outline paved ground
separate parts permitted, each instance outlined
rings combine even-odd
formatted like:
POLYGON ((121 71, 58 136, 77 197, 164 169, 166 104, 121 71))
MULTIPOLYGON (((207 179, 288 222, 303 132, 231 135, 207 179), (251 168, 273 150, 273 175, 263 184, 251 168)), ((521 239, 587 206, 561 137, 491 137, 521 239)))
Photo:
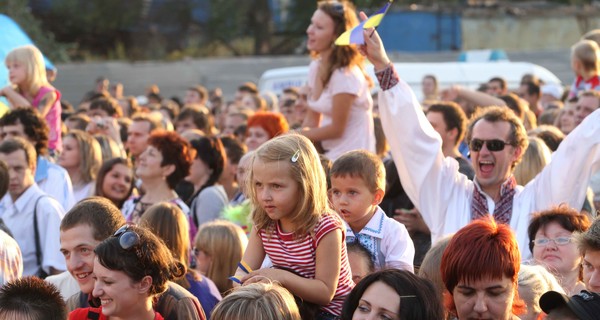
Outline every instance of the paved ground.
MULTIPOLYGON (((284 57, 252 57, 191 60, 176 62, 147 62, 127 63, 123 62, 77 63, 58 65, 59 73, 55 84, 63 93, 63 97, 73 103, 78 103, 85 93, 93 88, 95 79, 100 76, 105 76, 114 81, 119 81, 125 84, 125 93, 131 95, 142 95, 146 86, 155 83, 159 85, 162 94, 166 97, 175 95, 182 96, 189 85, 199 83, 209 88, 221 87, 225 93, 227 97, 231 97, 239 84, 246 81, 257 81, 264 71, 273 68, 308 65, 309 57, 305 56, 286 56, 284 57)), ((545 67, 558 76, 564 83, 569 84, 573 78, 570 68, 568 49, 538 52, 508 52, 510 61, 522 61, 531 62, 545 67)), ((391 55, 394 62, 432 62, 457 61, 458 53, 400 54, 391 55)))

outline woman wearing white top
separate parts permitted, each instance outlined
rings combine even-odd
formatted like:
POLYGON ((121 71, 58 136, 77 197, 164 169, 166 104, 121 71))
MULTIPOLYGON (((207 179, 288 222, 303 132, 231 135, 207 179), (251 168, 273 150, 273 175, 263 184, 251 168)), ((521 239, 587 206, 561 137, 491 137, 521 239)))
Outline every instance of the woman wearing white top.
POLYGON ((356 149, 365 149, 375 153, 375 139, 372 112, 373 103, 370 93, 372 81, 366 74, 362 66, 364 59, 354 45, 344 46, 335 46, 334 42, 339 35, 357 25, 358 21, 354 7, 351 3, 334 1, 322 1, 313 15, 307 31, 308 38, 307 47, 315 58, 309 66, 308 85, 308 105, 309 109, 303 124, 302 134, 316 142, 320 142, 325 151, 325 155, 333 161, 344 152, 356 149))
POLYGON ((75 203, 94 194, 94 186, 97 174, 102 164, 102 157, 101 148, 97 140, 91 135, 83 131, 77 130, 71 130, 65 137, 63 141, 63 150, 58 159, 58 164, 64 168, 68 173, 73 186, 73 194, 75 203))

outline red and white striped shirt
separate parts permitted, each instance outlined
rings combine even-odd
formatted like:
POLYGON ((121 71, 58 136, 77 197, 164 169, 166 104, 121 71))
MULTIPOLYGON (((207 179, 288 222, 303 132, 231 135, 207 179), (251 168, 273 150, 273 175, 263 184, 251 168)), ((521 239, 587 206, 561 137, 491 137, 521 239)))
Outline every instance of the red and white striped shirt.
POLYGON ((345 230, 339 218, 329 214, 323 214, 314 230, 314 238, 309 234, 295 239, 293 233, 286 233, 281 230, 278 223, 274 222, 277 226, 274 233, 269 235, 267 231, 263 229, 259 230, 259 234, 262 240, 265 252, 267 253, 272 262, 274 267, 290 270, 296 274, 305 278, 314 279, 316 266, 316 250, 321 239, 327 234, 337 229, 342 230, 341 257, 340 273, 338 281, 338 285, 333 299, 329 305, 321 307, 321 310, 336 315, 341 315, 342 306, 345 299, 354 286, 352 279, 351 271, 347 256, 345 237, 345 230))

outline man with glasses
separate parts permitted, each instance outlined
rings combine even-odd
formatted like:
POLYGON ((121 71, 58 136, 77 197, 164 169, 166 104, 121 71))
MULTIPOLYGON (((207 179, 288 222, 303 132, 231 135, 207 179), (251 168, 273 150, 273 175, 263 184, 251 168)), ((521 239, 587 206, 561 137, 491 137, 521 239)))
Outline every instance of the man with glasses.
POLYGON ((402 184, 409 197, 421 213, 431 232, 433 242, 448 234, 456 232, 471 221, 491 214, 497 222, 509 224, 516 233, 523 259, 529 259, 527 226, 532 212, 540 211, 564 202, 571 207, 580 208, 584 200, 588 181, 593 168, 600 167, 600 111, 596 111, 568 136, 554 154, 552 161, 536 178, 524 187, 517 185, 512 173, 528 146, 527 135, 522 123, 507 107, 489 107, 484 109, 482 114, 475 116, 467 131, 467 141, 470 147, 472 163, 475 171, 475 178, 472 182, 458 172, 458 161, 442 154, 442 139, 427 120, 412 90, 397 74, 385 53, 379 37, 366 38, 366 54, 373 64, 380 84, 379 102, 382 122, 402 184))
MULTIPOLYGON (((60 250, 64 256, 68 271, 77 282, 81 290, 67 300, 67 308, 72 311, 77 308, 91 307, 99 307, 100 301, 91 296, 95 283, 93 276, 93 268, 95 256, 94 248, 105 239, 115 234, 120 235, 125 233, 118 230, 125 225, 125 220, 119 209, 107 199, 99 197, 93 197, 81 201, 72 208, 64 217, 60 226, 60 250)), ((173 282, 169 282, 167 291, 159 296, 154 309, 161 314, 165 320, 187 319, 198 320, 205 320, 205 314, 197 299, 183 288, 173 282)), ((132 246, 131 237, 121 237, 124 246, 132 246)))

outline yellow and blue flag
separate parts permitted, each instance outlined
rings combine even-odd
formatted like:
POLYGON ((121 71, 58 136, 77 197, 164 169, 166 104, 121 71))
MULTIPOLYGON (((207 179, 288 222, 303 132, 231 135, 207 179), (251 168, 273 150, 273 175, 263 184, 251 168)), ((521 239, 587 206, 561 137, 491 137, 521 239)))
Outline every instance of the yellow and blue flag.
POLYGON ((393 0, 391 0, 382 8, 366 20, 362 22, 358 25, 352 29, 345 32, 336 39, 335 44, 339 46, 353 44, 364 44, 364 38, 363 29, 368 28, 374 28, 378 26, 381 22, 383 18, 392 4, 393 0))

